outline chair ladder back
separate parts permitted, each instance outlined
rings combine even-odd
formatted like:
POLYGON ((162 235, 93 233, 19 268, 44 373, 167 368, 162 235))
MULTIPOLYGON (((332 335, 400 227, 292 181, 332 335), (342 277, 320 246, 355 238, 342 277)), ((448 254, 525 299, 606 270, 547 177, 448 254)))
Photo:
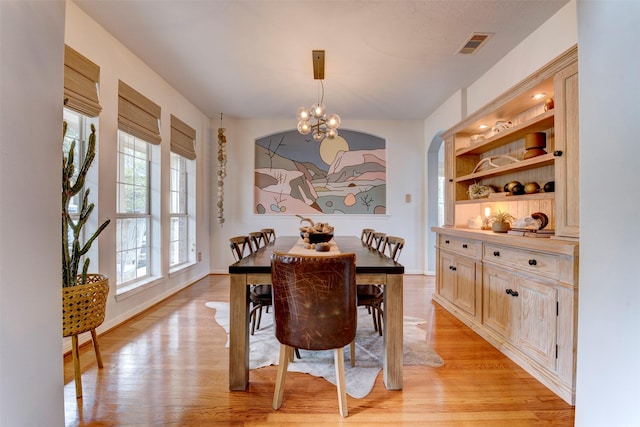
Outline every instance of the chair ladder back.
POLYGON ((406 241, 402 238, 394 236, 386 236, 384 244, 383 253, 391 258, 395 261, 398 262, 400 255, 406 241))
POLYGON ((375 230, 370 228, 364 228, 361 234, 361 238, 362 242, 366 244, 367 246, 371 246, 371 241, 375 230))
POLYGON ((373 249, 377 250, 378 252, 383 253, 386 234, 382 232, 374 232, 372 235, 371 243, 370 247, 373 249))
POLYGON ((230 244, 230 248, 236 262, 240 260, 246 256, 253 253, 253 249, 250 241, 248 236, 236 236, 229 239, 230 244))
POLYGON ((276 237, 275 229, 271 228, 264 228, 261 230, 265 235, 267 244, 268 243, 275 241, 276 237))
POLYGON ((268 243, 266 235, 266 233, 262 231, 258 231, 254 232, 250 232, 249 234, 249 238, 253 246, 253 250, 256 251, 264 246, 268 243))

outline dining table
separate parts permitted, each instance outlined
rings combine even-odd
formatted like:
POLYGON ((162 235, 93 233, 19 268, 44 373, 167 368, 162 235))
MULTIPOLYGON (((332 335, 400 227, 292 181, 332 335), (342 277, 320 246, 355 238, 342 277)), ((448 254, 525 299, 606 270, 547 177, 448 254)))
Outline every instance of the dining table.
POLYGON ((333 251, 341 253, 356 253, 356 284, 374 284, 383 285, 383 310, 384 314, 383 342, 383 382, 388 390, 401 390, 403 383, 403 285, 404 266, 367 245, 357 236, 334 236, 330 242, 331 252, 318 252, 305 248, 300 236, 280 236, 258 250, 229 266, 230 284, 229 355, 229 389, 233 391, 246 391, 249 381, 249 357, 250 339, 249 316, 250 310, 249 287, 253 284, 271 284, 271 254, 275 251, 296 254, 315 254, 319 256, 331 256, 333 251))

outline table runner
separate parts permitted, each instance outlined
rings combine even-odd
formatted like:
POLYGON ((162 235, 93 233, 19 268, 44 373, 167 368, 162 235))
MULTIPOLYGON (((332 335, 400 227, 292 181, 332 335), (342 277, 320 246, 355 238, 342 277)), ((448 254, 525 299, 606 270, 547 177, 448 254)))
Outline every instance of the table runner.
POLYGON ((333 239, 329 241, 330 247, 329 251, 316 251, 315 248, 311 249, 307 249, 303 240, 299 239, 296 243, 287 253, 295 255, 316 256, 332 256, 341 253, 336 243, 333 239))

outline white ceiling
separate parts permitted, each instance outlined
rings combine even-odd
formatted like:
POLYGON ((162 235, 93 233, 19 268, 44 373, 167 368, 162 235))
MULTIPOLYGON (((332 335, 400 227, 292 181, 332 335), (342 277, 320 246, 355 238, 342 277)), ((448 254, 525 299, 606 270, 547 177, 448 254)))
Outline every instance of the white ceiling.
POLYGON ((223 112, 226 117, 261 119, 294 118, 298 107, 316 102, 318 97, 318 82, 313 79, 311 50, 318 49, 326 50, 325 80, 325 102, 329 113, 337 113, 344 119, 424 119, 459 88, 467 87, 569 1, 567 0, 426 0, 419 1, 309 0, 73 0, 77 5, 137 55, 209 117, 216 118, 223 112), (473 31, 496 33, 478 52, 472 55, 455 54, 473 31))

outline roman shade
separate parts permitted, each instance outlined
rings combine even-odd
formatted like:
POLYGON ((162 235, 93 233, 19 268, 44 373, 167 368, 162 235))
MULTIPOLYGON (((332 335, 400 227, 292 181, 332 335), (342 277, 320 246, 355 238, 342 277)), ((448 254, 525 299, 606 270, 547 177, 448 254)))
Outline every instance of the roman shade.
POLYGON ((70 47, 65 44, 64 63, 64 106, 86 116, 95 117, 99 115, 101 111, 98 94, 100 67, 70 47))
POLYGON ((171 152, 175 153, 190 160, 196 159, 195 144, 196 131, 185 123, 173 115, 170 115, 171 123, 171 137, 170 148, 171 152))
POLYGON ((161 144, 160 127, 160 120, 161 108, 156 104, 134 89, 123 82, 119 80, 118 105, 118 128, 136 137, 156 145, 161 144))

